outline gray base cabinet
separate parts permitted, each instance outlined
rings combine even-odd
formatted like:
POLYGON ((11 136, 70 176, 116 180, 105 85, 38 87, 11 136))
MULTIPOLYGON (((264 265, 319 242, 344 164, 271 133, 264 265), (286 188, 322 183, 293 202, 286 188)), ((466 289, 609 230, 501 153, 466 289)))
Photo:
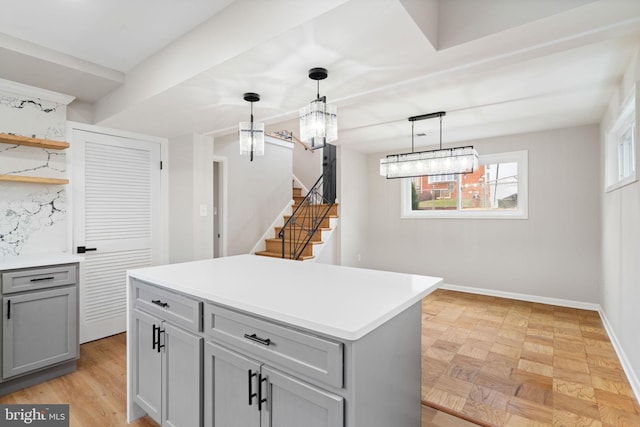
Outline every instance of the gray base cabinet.
MULTIPOLYGON (((129 362, 131 369, 131 389, 134 402, 155 421, 162 426, 175 427, 195 427, 202 426, 203 338, 200 334, 189 331, 182 327, 178 327, 166 319, 173 316, 172 310, 179 309, 182 296, 163 293, 162 297, 145 291, 154 290, 144 286, 139 288, 141 296, 147 296, 152 305, 139 304, 140 309, 134 309, 131 315, 130 342, 133 346, 129 362), (147 313, 144 309, 155 312, 153 314, 147 313)), ((186 322, 198 329, 201 322, 197 319, 194 323, 186 322)))
POLYGON ((78 354, 78 341, 76 331, 76 287, 65 287, 56 289, 39 291, 3 297, 3 307, 6 307, 7 316, 3 319, 3 334, 2 343, 3 349, 8 349, 3 354, 2 377, 6 379, 67 360, 76 358, 78 354))
POLYGON ((208 341, 205 345, 205 425, 219 427, 225 426, 250 427, 270 426, 277 427, 343 427, 343 398, 278 371, 260 362, 208 341))
POLYGON ((413 427, 420 425, 420 356, 421 304, 416 303, 358 340, 347 341, 300 329, 217 304, 203 301, 131 278, 129 288, 130 296, 128 362, 130 367, 128 421, 132 421, 146 413, 163 426, 206 427, 413 427))
POLYGON ((0 394, 37 383, 41 374, 43 379, 52 377, 46 370, 52 367, 57 367, 60 374, 69 372, 68 368, 60 369, 61 364, 74 363, 79 356, 78 327, 78 309, 77 264, 1 271, 2 331, 1 345, 2 363, 0 385, 0 394))

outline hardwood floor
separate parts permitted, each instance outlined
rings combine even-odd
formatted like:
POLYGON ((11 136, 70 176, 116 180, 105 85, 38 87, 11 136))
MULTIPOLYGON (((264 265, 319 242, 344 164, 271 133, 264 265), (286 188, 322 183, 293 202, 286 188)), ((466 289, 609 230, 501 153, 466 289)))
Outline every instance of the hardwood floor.
MULTIPOLYGON (((640 410, 609 341, 595 312, 438 290, 423 301, 423 399, 444 411, 422 406, 422 427, 522 426, 640 426, 640 410), (459 418, 449 413, 458 414, 467 420, 459 418)), ((71 374, 1 397, 0 403, 70 404, 70 425, 74 427, 95 426, 126 426, 126 335, 121 334, 82 345, 78 370, 71 374)), ((139 427, 157 427, 156 423, 146 416, 130 425, 139 427)))
POLYGON ((640 409, 597 312, 448 291, 438 290, 423 300, 423 367, 422 386, 423 402, 477 421, 480 425, 501 426, 640 426, 640 409))

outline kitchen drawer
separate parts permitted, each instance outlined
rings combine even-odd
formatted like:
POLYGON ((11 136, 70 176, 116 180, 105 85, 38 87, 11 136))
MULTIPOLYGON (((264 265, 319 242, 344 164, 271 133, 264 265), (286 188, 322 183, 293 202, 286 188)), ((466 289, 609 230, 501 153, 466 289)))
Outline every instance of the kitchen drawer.
POLYGON ((162 319, 173 323, 195 332, 202 332, 202 302, 171 291, 147 284, 135 279, 131 279, 133 284, 133 292, 134 306, 156 315, 162 319))
POLYGON ((242 350, 260 360, 268 361, 273 365, 287 371, 293 371, 335 387, 343 387, 343 344, 325 339, 234 311, 212 304, 205 304, 205 334, 217 342, 225 343, 242 350))
POLYGON ((77 268, 76 264, 54 266, 9 270, 2 273, 2 293, 7 294, 26 291, 76 284, 77 278, 77 268))

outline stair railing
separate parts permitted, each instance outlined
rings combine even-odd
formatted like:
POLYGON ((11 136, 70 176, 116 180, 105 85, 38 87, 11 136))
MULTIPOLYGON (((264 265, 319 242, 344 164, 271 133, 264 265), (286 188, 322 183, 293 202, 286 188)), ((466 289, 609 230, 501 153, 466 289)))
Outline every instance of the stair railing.
POLYGON ((282 242, 282 258, 287 258, 297 260, 301 257, 305 249, 318 229, 322 224, 335 202, 335 190, 336 186, 335 177, 335 158, 330 163, 325 166, 322 174, 283 226, 278 236, 282 242))

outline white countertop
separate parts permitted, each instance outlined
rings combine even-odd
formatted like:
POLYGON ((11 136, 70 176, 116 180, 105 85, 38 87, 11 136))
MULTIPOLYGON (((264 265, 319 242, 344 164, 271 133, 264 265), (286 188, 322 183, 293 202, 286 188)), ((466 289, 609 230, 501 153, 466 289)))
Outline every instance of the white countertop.
POLYGON ((0 257, 0 270, 5 270, 23 268, 29 268, 72 263, 82 262, 84 258, 78 255, 66 253, 54 253, 50 254, 25 255, 0 257))
POLYGON ((357 340, 422 299, 442 284, 442 278, 379 271, 248 255, 237 256, 130 270, 128 275, 148 282, 290 325, 345 340, 357 340))

